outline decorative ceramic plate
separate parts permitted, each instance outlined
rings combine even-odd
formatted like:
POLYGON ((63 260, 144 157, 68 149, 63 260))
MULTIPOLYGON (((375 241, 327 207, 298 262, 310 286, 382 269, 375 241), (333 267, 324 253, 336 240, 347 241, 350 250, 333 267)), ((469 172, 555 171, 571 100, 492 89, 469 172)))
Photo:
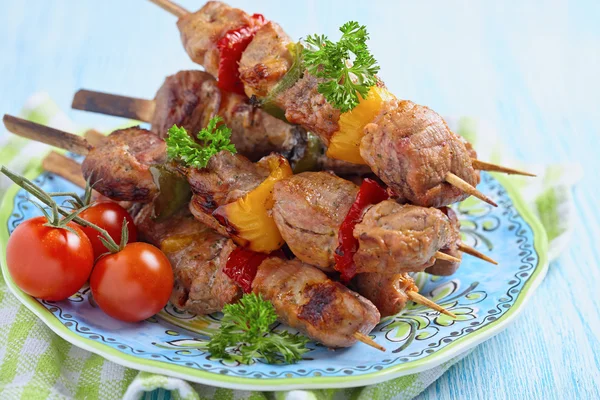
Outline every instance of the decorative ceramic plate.
MULTIPOLYGON (((164 374, 211 385, 239 389, 269 390, 303 388, 339 388, 372 384, 435 367, 473 347, 504 329, 523 308, 525 303, 546 273, 546 238, 543 230, 510 186, 484 173, 480 189, 499 204, 494 208, 477 200, 467 200, 455 208, 461 220, 463 239, 466 243, 494 257, 501 265, 495 266, 466 255, 458 272, 452 277, 435 277, 422 273, 415 276, 422 293, 454 312, 458 317, 456 321, 422 306, 411 304, 401 314, 384 319, 372 332, 376 340, 388 350, 384 353, 359 343, 351 348, 333 351, 313 343, 301 362, 291 365, 269 365, 258 360, 250 365, 240 365, 211 358, 205 350, 206 341, 219 326, 220 314, 196 318, 169 305, 157 316, 138 324, 123 323, 106 316, 94 303, 88 288, 83 288, 67 301, 57 302, 40 301, 25 294, 12 282, 7 271, 4 254, 0 255, 3 275, 13 293, 55 332, 69 342, 125 366, 151 372, 164 374)), ((37 214, 38 210, 28 201, 25 192, 13 186, 4 198, 0 211, 0 252, 4 252, 9 235, 20 222, 37 214)), ((76 187, 63 179, 38 170, 36 182, 48 191, 74 191, 76 187)))

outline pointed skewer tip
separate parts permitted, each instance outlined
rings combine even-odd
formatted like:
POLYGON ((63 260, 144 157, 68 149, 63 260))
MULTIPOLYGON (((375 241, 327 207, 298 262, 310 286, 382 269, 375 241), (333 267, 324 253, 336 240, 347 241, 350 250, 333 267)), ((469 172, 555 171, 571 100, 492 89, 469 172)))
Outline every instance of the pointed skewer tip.
POLYGON ((434 258, 441 260, 445 260, 446 261, 460 263, 461 261, 461 259, 455 257, 445 253, 438 251, 434 254, 434 258))
POLYGON ((150 1, 178 18, 180 18, 190 13, 189 11, 176 3, 169 0, 150 0, 150 1))
POLYGON ((354 332, 354 337, 359 341, 370 346, 383 352, 387 351, 384 347, 377 343, 370 337, 360 332, 354 332))
POLYGON ((472 164, 475 169, 489 171, 500 172, 508 174, 520 175, 532 177, 536 177, 536 175, 532 173, 502 166, 482 161, 476 159, 472 159, 472 164))
POLYGON ((414 302, 433 309, 439 312, 455 319, 457 318, 456 315, 437 304, 431 300, 414 291, 408 291, 407 296, 414 302))
POLYGON ((482 253, 475 249, 461 242, 461 243, 458 244, 458 249, 463 252, 470 255, 481 259, 495 265, 498 265, 498 262, 482 253))
POLYGON ((479 191, 474 187, 456 175, 450 172, 446 174, 445 180, 446 182, 463 191, 468 194, 478 198, 483 201, 495 207, 497 207, 496 203, 488 197, 479 191))

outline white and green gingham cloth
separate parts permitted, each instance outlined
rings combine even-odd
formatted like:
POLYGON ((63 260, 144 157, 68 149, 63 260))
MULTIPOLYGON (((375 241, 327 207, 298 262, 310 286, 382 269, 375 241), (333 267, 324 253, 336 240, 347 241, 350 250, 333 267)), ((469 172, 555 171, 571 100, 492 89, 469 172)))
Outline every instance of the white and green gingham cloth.
MULTIPOLYGON (((70 344, 53 333, 9 292, 4 280, 0 278, 0 399, 125 399, 129 400, 148 399, 202 399, 227 400, 234 399, 319 400, 344 398, 386 400, 410 399, 419 394, 465 354, 428 371, 361 388, 334 390, 294 391, 270 393, 237 391, 190 383, 179 379, 128 369, 70 344)), ((537 179, 529 180, 513 177, 513 181, 520 186, 522 195, 543 223, 550 240, 550 261, 565 248, 573 226, 572 219, 574 212, 570 188, 580 179, 581 173, 577 166, 556 166, 544 167, 527 166, 539 175, 537 179)), ((0 163, 13 170, 23 173, 38 161, 47 149, 44 145, 18 138, 5 132, 0 134, 0 163)), ((80 131, 46 94, 40 93, 30 97, 20 116, 36 122, 72 132, 80 131)), ((476 134, 474 123, 470 118, 448 122, 459 133, 465 136, 479 149, 495 149, 493 153, 479 152, 482 159, 495 161, 506 160, 506 152, 501 151, 491 130, 485 130, 485 136, 476 134)), ((0 179, 0 197, 7 188, 9 182, 3 175, 0 179)))

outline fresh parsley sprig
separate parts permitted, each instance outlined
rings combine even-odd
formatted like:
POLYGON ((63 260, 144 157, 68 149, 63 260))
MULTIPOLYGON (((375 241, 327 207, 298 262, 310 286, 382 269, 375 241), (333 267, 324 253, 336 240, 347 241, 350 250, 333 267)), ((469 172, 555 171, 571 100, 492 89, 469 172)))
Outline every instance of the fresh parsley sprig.
POLYGON ((309 339, 304 336, 292 334, 288 332, 275 332, 270 329, 277 318, 274 307, 269 301, 263 300, 260 295, 252 293, 243 296, 239 303, 227 305, 223 308, 223 316, 219 332, 212 337, 207 347, 212 356, 245 364, 249 364, 255 359, 260 358, 271 364, 293 363, 301 359, 303 354, 310 350, 305 346, 309 339))
POLYGON ((359 102, 358 94, 366 98, 370 88, 377 83, 376 75, 380 68, 366 45, 369 36, 365 26, 360 25, 354 21, 349 21, 340 28, 342 36, 336 44, 323 35, 310 35, 305 39, 304 60, 307 70, 316 77, 325 79, 318 87, 318 91, 325 96, 328 102, 336 108, 343 112, 351 111, 359 102))
POLYGON ((193 140, 188 134, 185 128, 174 126, 169 129, 166 141, 167 147, 167 155, 170 160, 176 160, 191 167, 202 168, 206 167, 210 158, 221 151, 226 150, 234 154, 237 152, 235 146, 230 141, 231 131, 225 124, 217 125, 223 120, 218 116, 214 116, 209 122, 207 126, 198 133, 197 138, 201 144, 193 140))

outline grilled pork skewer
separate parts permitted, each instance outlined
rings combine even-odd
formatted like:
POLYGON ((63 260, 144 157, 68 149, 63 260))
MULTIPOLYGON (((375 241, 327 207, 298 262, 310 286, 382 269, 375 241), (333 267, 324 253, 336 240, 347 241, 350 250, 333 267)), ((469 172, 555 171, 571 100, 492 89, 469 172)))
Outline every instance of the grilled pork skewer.
POLYGON ((255 161, 272 152, 279 152, 287 158, 296 160, 302 157, 307 145, 307 135, 305 129, 288 124, 249 104, 246 98, 237 94, 225 92, 219 89, 214 78, 206 72, 190 70, 179 72, 166 78, 163 84, 157 92, 154 100, 145 100, 83 90, 76 93, 73 100, 73 108, 129 118, 151 123, 151 130, 162 139, 166 138, 168 130, 174 125, 185 128, 191 136, 204 129, 210 119, 217 115, 221 116, 224 122, 232 131, 231 139, 240 153, 255 161))
MULTIPOLYGON (((165 144, 160 138, 148 131, 138 128, 130 128, 113 132, 102 145, 91 150, 84 138, 76 137, 79 144, 78 150, 89 152, 82 165, 84 177, 96 183, 94 187, 100 193, 116 201, 151 202, 159 192, 150 171, 150 166, 163 163, 166 159, 165 144)), ((212 157, 206 168, 200 170, 193 168, 186 169, 187 178, 194 194, 190 207, 195 216, 224 235, 228 234, 213 216, 213 212, 217 207, 234 201, 260 184, 268 173, 260 164, 253 164, 244 157, 224 151, 212 157)), ((43 140, 49 144, 60 147, 62 142, 72 144, 75 140, 68 133, 55 130, 48 130, 53 135, 47 139, 43 134, 48 128, 34 123, 6 115, 4 119, 7 128, 14 133, 43 140)), ((452 257, 434 250, 432 254, 428 254, 426 259, 433 257, 457 261, 452 257)), ((367 271, 376 272, 374 264, 365 257, 360 256, 366 260, 363 264, 367 271)), ((377 249, 371 246, 370 256, 378 257, 377 249)), ((285 239, 284 227, 279 226, 285 239)), ((428 266, 425 262, 419 271, 428 266)), ((72 151, 78 151, 75 147, 71 146, 72 151)), ((295 253, 302 253, 296 248, 295 253)), ((381 231, 384 235, 389 232, 381 231)), ((388 251, 383 248, 379 251, 388 251)), ((386 273, 395 272, 391 270, 386 273)))
MULTIPOLYGON (((450 218, 438 209, 399 204, 389 199, 365 209, 361 222, 354 228, 353 235, 358 241, 358 250, 354 256, 357 272, 379 272, 384 274, 418 272, 431 267, 438 258, 459 264, 460 260, 451 254, 447 257, 440 257, 439 252, 467 246, 460 242, 459 223, 450 209, 454 219, 450 218)), ((339 242, 338 233, 342 223, 357 195, 358 187, 352 183, 327 172, 305 172, 275 183, 273 217, 283 237, 294 254, 302 260, 330 272, 335 264, 335 256, 339 242)))
POLYGON ((218 88, 213 77, 203 71, 182 71, 168 77, 158 91, 154 100, 147 100, 80 89, 75 95, 71 106, 75 109, 128 118, 151 123, 151 130, 164 139, 169 129, 174 125, 184 128, 192 135, 204 128, 209 120, 216 115, 222 116, 225 124, 232 130, 231 139, 239 153, 254 161, 273 152, 277 152, 288 158, 295 169, 332 170, 339 174, 346 175, 352 174, 363 175, 370 173, 370 168, 326 157, 322 143, 313 135, 308 135, 302 127, 290 125, 249 104, 244 96, 223 91, 218 88))
MULTIPOLYGON (((61 166, 62 163, 49 162, 47 166, 57 165, 62 167, 59 171, 52 171, 56 174, 81 186, 85 183, 81 176, 80 165, 70 158, 64 157, 64 167, 61 166), (62 169, 68 166, 67 170, 62 169)), ((442 249, 442 253, 449 252, 451 256, 458 259, 462 258, 461 252, 463 252, 498 266, 498 263, 490 257, 463 243, 459 242, 456 249, 452 251, 442 249)), ((437 258, 435 264, 426 272, 436 275, 442 275, 446 276, 452 274, 456 267, 448 265, 441 267, 438 263, 445 261, 449 263, 456 263, 456 260, 437 258), (437 265, 437 270, 443 272, 438 274, 432 272, 437 265)), ((93 146, 96 147, 103 143, 108 138, 103 134, 93 129, 87 131, 84 135, 85 139, 93 146)), ((459 224, 458 220, 453 210, 445 207, 442 211, 449 217, 453 224, 459 224)), ((57 157, 56 161, 60 161, 59 154, 53 152, 50 154, 54 157, 46 157, 44 161, 57 157)), ((342 167, 342 171, 345 171, 342 167)))
MULTIPOLYGON (((157 223, 149 217, 151 207, 145 206, 136 215, 136 224, 141 235, 152 243, 160 243, 160 247, 169 257, 175 270, 175 290, 170 300, 180 308, 198 314, 205 314, 218 311, 232 299, 239 297, 239 293, 233 291, 219 271, 214 270, 215 249, 221 250, 226 247, 223 244, 224 237, 216 235, 210 230, 191 217, 187 211, 182 210, 166 222, 157 223), (204 270, 197 267, 198 263, 209 268, 209 275, 200 272, 204 270), (190 246, 193 243, 203 243, 208 241, 209 245, 190 246), (216 292, 211 288, 216 285, 223 288, 216 292), (200 278, 193 278, 195 273, 200 278), (185 265, 191 265, 190 269, 185 265)), ((455 318, 452 313, 418 293, 418 288, 407 274, 398 275, 361 274, 354 281, 354 285, 363 296, 372 301, 383 317, 399 313, 404 307, 408 299, 455 318)), ((79 166, 74 160, 54 152, 44 159, 43 164, 47 170, 75 183, 82 181, 79 166)))
MULTIPOLYGON (((371 301, 378 309, 382 317, 398 314, 404 308, 409 299, 451 316, 448 311, 419 294, 410 276, 406 274, 392 274, 364 273, 358 275, 352 283, 357 292, 371 301)), ((206 297, 201 297, 196 294, 188 295, 180 286, 177 272, 175 291, 172 297, 172 302, 180 308, 199 314, 219 311, 224 303, 220 299, 229 290, 222 290, 216 293, 211 293, 206 297), (198 307, 210 307, 202 310, 198 307), (218 302, 210 308, 214 301, 218 302)), ((42 165, 45 169, 58 175, 82 187, 86 185, 81 173, 80 165, 72 159, 52 151, 43 161, 42 165)), ((436 259, 435 264, 424 271, 434 275, 451 275, 458 268, 458 263, 436 259)), ((186 220, 181 223, 172 223, 176 230, 169 233, 176 236, 178 231, 187 231, 191 222, 186 220)), ((207 231, 198 231, 196 241, 206 241, 207 231)), ((173 259, 177 256, 173 255, 169 257, 175 266, 181 263, 181 258, 173 259)), ((163 251, 177 247, 167 244, 163 246, 163 251)), ((157 231, 143 228, 139 231, 157 233, 157 231)), ((453 252, 453 257, 461 258, 460 252, 453 252)), ((174 220, 182 219, 179 215, 175 215, 174 220)), ((199 289, 204 286, 199 285, 191 285, 199 289)), ((222 279, 216 279, 217 283, 222 279)))
MULTIPOLYGON (((257 274, 251 289, 273 303, 279 320, 329 347, 349 347, 359 341, 385 352, 383 347, 375 342, 367 335, 381 319, 375 306, 366 299, 338 283, 332 281, 320 271, 297 260, 285 260, 271 256, 258 266, 257 274)), ((152 218, 152 204, 145 204, 134 215, 134 221, 143 240, 155 245, 167 255, 174 269, 175 281, 171 302, 183 310, 202 315, 220 311, 224 305, 236 302, 242 295, 242 291, 223 271, 231 253, 237 246, 229 239, 209 229, 198 221, 184 207, 170 218, 160 222, 152 218)), ((51 171, 72 171, 71 159, 56 153, 44 161, 51 171)), ((69 173, 68 178, 74 177, 69 173)))
MULTIPOLYGON (((380 320, 380 314, 371 302, 330 279, 319 270, 297 260, 286 260, 270 256, 257 267, 257 274, 252 284, 252 291, 272 302, 280 321, 329 347, 348 347, 363 339, 380 320)), ((198 314, 204 314, 220 311, 223 305, 237 301, 243 292, 223 272, 231 253, 237 246, 230 240, 208 229, 193 217, 185 208, 174 217, 158 223, 151 217, 152 205, 145 205, 135 218, 135 223, 145 240, 161 248, 171 261, 177 277, 172 302, 182 309, 198 314)), ((385 351, 382 347, 370 340, 368 344, 385 351)))
MULTIPOLYGON (((391 189, 411 203, 424 206, 440 207, 462 200, 471 195, 496 206, 492 200, 475 189, 480 180, 476 168, 512 173, 531 174, 478 161, 475 152, 459 137, 449 130, 442 118, 432 110, 408 101, 398 101, 392 98, 385 100, 378 116, 364 127, 364 136, 360 143, 360 157, 391 189)), ((192 60, 204 66, 207 71, 215 76, 219 74, 220 52, 219 41, 228 33, 245 27, 255 32, 241 56, 238 73, 247 95, 262 98, 268 98, 284 111, 288 121, 302 126, 318 135, 326 145, 330 145, 330 141, 340 129, 341 113, 329 104, 316 88, 321 81, 305 71, 303 77, 284 88, 277 87, 294 63, 288 48, 291 40, 277 24, 254 18, 242 11, 217 1, 209 1, 197 12, 189 13, 169 0, 152 0, 157 4, 178 17, 178 25, 184 46, 192 60)))

